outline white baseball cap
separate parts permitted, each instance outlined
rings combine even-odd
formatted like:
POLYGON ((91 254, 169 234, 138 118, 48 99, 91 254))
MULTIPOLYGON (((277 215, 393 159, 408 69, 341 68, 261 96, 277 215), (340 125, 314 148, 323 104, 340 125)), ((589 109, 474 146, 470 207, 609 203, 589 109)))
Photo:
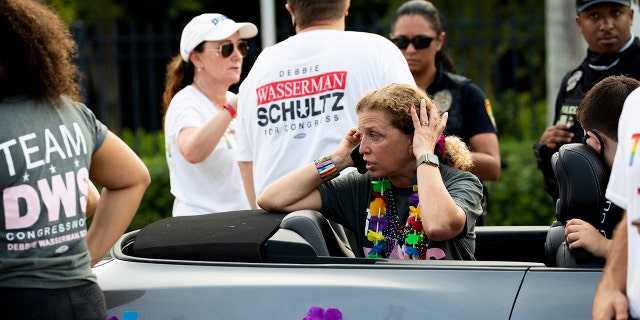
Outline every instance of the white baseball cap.
POLYGON ((189 55, 192 50, 201 43, 205 41, 216 41, 226 39, 238 31, 240 38, 244 39, 251 38, 257 35, 258 31, 257 27, 253 23, 247 22, 238 23, 229 18, 224 15, 216 13, 207 13, 194 17, 184 28, 181 36, 180 51, 182 58, 186 63, 189 59, 189 55))

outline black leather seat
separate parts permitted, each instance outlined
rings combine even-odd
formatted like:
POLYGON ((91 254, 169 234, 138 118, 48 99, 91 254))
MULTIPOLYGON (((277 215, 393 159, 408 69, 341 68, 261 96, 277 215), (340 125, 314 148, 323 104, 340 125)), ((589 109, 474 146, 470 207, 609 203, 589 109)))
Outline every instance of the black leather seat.
POLYGON ((548 259, 547 264, 551 266, 566 267, 602 267, 604 263, 603 259, 594 257, 583 249, 569 250, 564 234, 564 228, 567 221, 574 218, 578 218, 595 225, 606 205, 605 192, 609 177, 609 171, 600 156, 590 146, 580 143, 565 144, 552 157, 552 166, 558 181, 559 191, 559 198, 556 203, 556 221, 552 225, 547 235, 545 246, 545 251, 548 259))
POLYGON ((350 247, 348 236, 341 225, 329 221, 319 212, 312 210, 300 210, 288 214, 283 219, 280 225, 281 229, 293 231, 304 239, 314 249, 316 256, 349 257, 356 257, 350 247))

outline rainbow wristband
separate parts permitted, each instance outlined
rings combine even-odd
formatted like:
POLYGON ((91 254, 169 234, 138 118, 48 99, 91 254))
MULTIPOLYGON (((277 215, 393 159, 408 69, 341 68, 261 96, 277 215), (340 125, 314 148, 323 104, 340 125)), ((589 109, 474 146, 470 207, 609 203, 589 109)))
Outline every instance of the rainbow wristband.
POLYGON ((235 118, 237 114, 238 113, 234 110, 233 106, 228 103, 226 103, 223 105, 223 109, 224 108, 229 112, 233 119, 234 118, 235 118))
POLYGON ((332 157, 328 155, 317 159, 314 162, 319 174, 323 181, 324 182, 330 181, 336 177, 340 174, 331 158, 332 157))

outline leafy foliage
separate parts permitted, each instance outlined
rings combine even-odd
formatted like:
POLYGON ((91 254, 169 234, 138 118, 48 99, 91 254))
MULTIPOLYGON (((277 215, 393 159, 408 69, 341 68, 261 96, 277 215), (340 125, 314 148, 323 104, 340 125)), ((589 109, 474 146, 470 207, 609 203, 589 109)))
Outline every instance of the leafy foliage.
POLYGON ((537 140, 545 127, 546 100, 533 101, 531 97, 531 92, 526 92, 518 93, 513 90, 507 90, 501 95, 499 99, 492 101, 492 107, 498 130, 498 134, 501 144, 504 139, 531 140, 537 140))
POLYGON ((487 218, 487 225, 550 225, 555 216, 555 208, 551 197, 546 194, 542 186, 542 175, 536 165, 533 153, 531 149, 536 140, 517 140, 512 138, 500 139, 501 155, 504 164, 500 179, 494 182, 486 182, 489 193, 489 204, 487 218))
POLYGON ((131 223, 127 231, 138 229, 150 223, 172 215, 172 210, 174 197, 170 192, 170 185, 169 172, 164 152, 164 132, 148 133, 141 129, 134 132, 127 130, 123 130, 121 137, 128 145, 134 149, 148 168, 151 178, 151 183, 144 195, 138 210, 131 223), (157 151, 162 149, 162 153, 157 151))
POLYGON ((555 216, 555 206, 551 198, 543 189, 543 176, 537 166, 532 149, 533 145, 539 138, 539 131, 544 130, 546 101, 533 102, 530 92, 518 93, 512 90, 507 90, 500 98, 492 102, 494 115, 497 123, 501 157, 503 166, 499 180, 492 182, 486 182, 489 193, 489 205, 487 217, 487 225, 550 225, 555 216))
POLYGON ((152 156, 141 157, 143 161, 149 170, 152 182, 148 188, 142 200, 138 211, 128 229, 133 230, 139 229, 150 223, 172 215, 172 211, 174 198, 170 191, 169 173, 166 161, 164 155, 156 155, 152 156))
POLYGON ((122 6, 111 0, 94 0, 90 1, 82 0, 46 0, 60 15, 65 21, 70 22, 81 20, 85 23, 92 25, 97 24, 103 24, 125 17, 127 10, 126 6, 122 6))
POLYGON ((120 134, 121 138, 142 158, 150 158, 161 154, 164 158, 164 148, 165 150, 164 141, 164 133, 161 131, 154 133, 148 133, 143 129, 138 129, 135 131, 125 128, 120 134))

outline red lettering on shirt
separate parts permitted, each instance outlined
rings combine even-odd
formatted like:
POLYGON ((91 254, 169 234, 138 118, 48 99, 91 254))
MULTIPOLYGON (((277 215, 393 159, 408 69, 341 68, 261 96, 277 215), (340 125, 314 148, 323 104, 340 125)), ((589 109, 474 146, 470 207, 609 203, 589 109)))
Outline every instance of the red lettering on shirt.
POLYGON ((284 81, 280 81, 267 84, 256 89, 257 97, 257 105, 261 105, 280 100, 312 95, 337 90, 344 90, 346 86, 347 71, 336 71, 306 78, 294 79, 284 81))

